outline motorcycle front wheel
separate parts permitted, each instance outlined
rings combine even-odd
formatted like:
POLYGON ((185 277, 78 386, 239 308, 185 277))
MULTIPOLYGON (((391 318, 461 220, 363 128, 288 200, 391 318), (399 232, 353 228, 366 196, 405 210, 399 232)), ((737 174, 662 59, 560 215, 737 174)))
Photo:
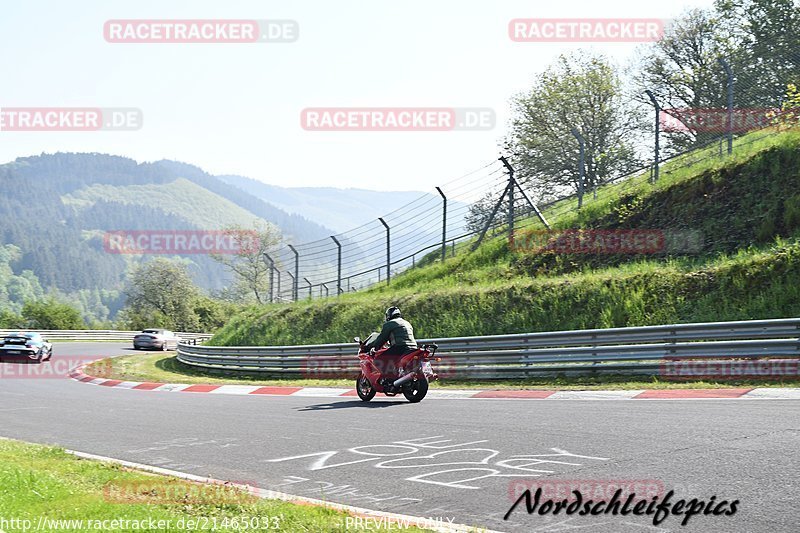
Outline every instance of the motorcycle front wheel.
POLYGON ((361 374, 356 382, 356 390, 359 397, 362 401, 369 401, 375 396, 376 392, 375 388, 372 385, 367 377, 361 374))
POLYGON ((428 382, 426 378, 424 378, 413 381, 403 388, 403 393, 407 400, 412 403, 420 402, 426 395, 428 391, 428 382))

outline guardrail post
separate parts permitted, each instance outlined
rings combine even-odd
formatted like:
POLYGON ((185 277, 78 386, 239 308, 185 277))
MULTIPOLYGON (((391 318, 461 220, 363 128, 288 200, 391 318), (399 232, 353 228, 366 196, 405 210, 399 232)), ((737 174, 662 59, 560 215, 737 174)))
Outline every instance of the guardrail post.
POLYGON ((290 243, 288 246, 295 255, 295 262, 294 275, 292 276, 293 284, 292 290, 293 296, 294 301, 298 301, 299 297, 299 254, 295 248, 290 243))
POLYGON ((390 268, 391 264, 390 247, 390 228, 383 218, 377 219, 382 223, 386 230, 386 262, 387 274, 386 279, 388 285, 391 279, 390 268))
MULTIPOLYGON (((331 238, 335 243, 337 247, 337 296, 342 293, 342 282, 341 284, 342 276, 342 246, 339 240, 337 240, 335 236, 331 236, 331 238)), ((326 295, 327 293, 327 286, 326 288, 326 295)))
POLYGON ((442 261, 446 260, 446 244, 447 222, 447 198, 443 192, 440 187, 437 186, 436 189, 441 196, 443 201, 442 208, 442 261))

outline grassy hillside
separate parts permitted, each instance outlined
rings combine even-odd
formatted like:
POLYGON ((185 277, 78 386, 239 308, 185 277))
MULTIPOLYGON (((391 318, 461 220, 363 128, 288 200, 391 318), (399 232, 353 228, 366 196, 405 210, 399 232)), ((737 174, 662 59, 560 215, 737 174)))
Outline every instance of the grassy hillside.
POLYGON ((586 227, 608 229, 648 228, 701 231, 705 243, 700 255, 666 256, 532 254, 511 251, 502 234, 471 253, 466 242, 452 259, 422 265, 396 277, 390 285, 330 300, 253 308, 235 318, 212 339, 215 344, 239 345, 341 342, 379 327, 382 310, 393 303, 401 306, 420 337, 432 337, 642 325, 681 322, 787 317, 800 315, 800 241, 798 237, 800 221, 800 133, 788 132, 766 136, 759 132, 738 140, 733 157, 719 159, 710 148, 667 164, 657 185, 648 184, 645 176, 603 188, 578 214, 571 199, 552 206, 544 213, 558 228, 586 227))

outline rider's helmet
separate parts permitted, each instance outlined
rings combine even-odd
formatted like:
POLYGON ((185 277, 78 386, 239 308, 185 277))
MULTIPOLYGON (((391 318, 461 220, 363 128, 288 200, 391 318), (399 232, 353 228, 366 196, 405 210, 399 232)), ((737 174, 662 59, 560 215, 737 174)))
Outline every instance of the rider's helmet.
POLYGON ((395 306, 392 306, 387 309, 385 313, 385 317, 387 322, 390 320, 401 316, 401 312, 399 308, 395 306))

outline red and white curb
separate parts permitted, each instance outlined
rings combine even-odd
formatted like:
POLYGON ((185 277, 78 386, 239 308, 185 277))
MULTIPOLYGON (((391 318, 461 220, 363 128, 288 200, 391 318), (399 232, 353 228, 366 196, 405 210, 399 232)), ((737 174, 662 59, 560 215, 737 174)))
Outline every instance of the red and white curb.
POLYGON ((462 533, 501 533, 501 532, 465 525, 448 523, 439 527, 428 518, 373 510, 280 492, 196 475, 128 461, 71 450, 64 450, 68 453, 84 459, 116 464, 128 468, 161 475, 174 477, 192 482, 235 487, 264 499, 280 500, 291 503, 322 507, 344 512, 352 516, 374 519, 374 524, 383 524, 391 530, 393 525, 398 529, 408 528, 409 525, 418 525, 427 529, 443 533, 457 532, 462 533))
MULTIPOLYGON (((431 389, 425 398, 444 399, 515 399, 538 400, 627 400, 702 399, 800 399, 800 388, 762 388, 686 389, 617 390, 606 391, 602 390, 471 390, 431 389)), ((76 381, 100 386, 143 391, 205 393, 214 394, 311 397, 332 398, 358 396, 354 388, 302 387, 242 385, 182 384, 148 382, 137 382, 100 378, 87 375, 83 371, 86 365, 82 365, 70 372, 69 376, 76 381)))

